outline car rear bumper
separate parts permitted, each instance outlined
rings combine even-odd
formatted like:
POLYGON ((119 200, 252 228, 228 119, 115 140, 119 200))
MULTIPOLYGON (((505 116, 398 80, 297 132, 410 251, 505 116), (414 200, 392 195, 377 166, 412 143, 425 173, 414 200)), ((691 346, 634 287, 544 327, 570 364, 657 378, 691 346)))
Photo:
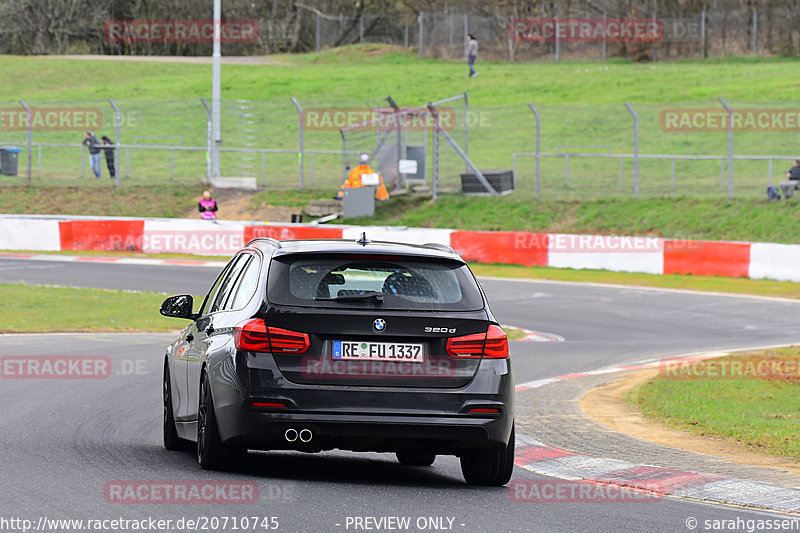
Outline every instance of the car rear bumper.
POLYGON ((465 449, 503 447, 508 443, 513 423, 514 394, 510 363, 506 360, 494 360, 483 366, 469 384, 457 389, 436 389, 348 387, 297 384, 278 379, 271 371, 269 381, 260 380, 262 370, 251 368, 246 380, 250 386, 233 387, 225 386, 214 387, 214 401, 221 438, 226 442, 244 445, 254 449, 293 449, 311 451, 334 449, 386 452, 413 450, 457 455, 465 449), (285 433, 292 428, 299 433, 303 428, 311 431, 312 439, 308 442, 286 440, 285 433), (284 403, 286 407, 255 407, 252 402, 284 403), (281 384, 280 387, 252 386, 265 383, 281 384), (486 409, 495 409, 500 412, 482 412, 486 409))
POLYGON ((234 431, 228 442, 245 445, 255 449, 293 449, 309 451, 318 451, 330 449, 343 449, 357 451, 393 452, 405 450, 430 451, 440 454, 457 454, 462 450, 505 446, 508 440, 511 426, 511 417, 507 415, 496 415, 492 418, 432 416, 419 416, 327 413, 321 412, 267 413, 254 411, 244 406, 238 418, 238 431, 234 431), (307 428, 311 433, 309 442, 304 442, 299 438, 290 442, 285 433, 292 429, 299 432, 307 428))

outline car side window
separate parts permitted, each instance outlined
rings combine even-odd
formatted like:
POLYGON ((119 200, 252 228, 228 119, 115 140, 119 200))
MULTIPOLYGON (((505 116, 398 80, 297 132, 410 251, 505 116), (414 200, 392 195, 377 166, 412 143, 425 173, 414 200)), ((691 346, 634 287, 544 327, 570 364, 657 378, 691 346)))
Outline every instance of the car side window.
POLYGON ((250 257, 249 255, 240 254, 229 270, 228 274, 220 285, 211 308, 209 312, 213 313, 224 309, 224 304, 230 294, 232 289, 235 285, 240 273, 250 257))
POLYGON ((230 271, 231 267, 238 258, 238 257, 229 262, 217 278, 206 296, 199 312, 200 317, 208 314, 217 293, 220 285, 230 271))
POLYGON ((261 263, 255 256, 247 265, 243 273, 240 277, 240 281, 234 297, 230 298, 226 305, 226 309, 241 309, 248 303, 256 291, 258 284, 261 263))

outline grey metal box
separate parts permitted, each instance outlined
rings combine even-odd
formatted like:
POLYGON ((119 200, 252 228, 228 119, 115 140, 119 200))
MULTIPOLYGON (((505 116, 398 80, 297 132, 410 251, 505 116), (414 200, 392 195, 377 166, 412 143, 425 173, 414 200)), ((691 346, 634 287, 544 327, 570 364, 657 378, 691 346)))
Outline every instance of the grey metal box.
POLYGON ((352 218, 366 216, 373 217, 375 209, 375 189, 371 187, 360 187, 358 188, 347 188, 343 189, 343 216, 346 218, 352 218))

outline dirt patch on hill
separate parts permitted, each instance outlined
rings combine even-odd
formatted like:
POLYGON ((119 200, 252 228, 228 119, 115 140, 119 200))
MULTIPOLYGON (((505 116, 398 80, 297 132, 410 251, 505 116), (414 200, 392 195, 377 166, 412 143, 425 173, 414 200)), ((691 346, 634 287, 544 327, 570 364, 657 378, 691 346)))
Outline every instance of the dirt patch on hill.
MULTIPOLYGON (((222 189, 214 192, 213 196, 217 199, 219 206, 217 217, 221 220, 238 220, 280 222, 290 222, 292 214, 299 213, 303 210, 297 207, 265 205, 259 206, 254 205, 253 198, 256 193, 252 191, 222 189)), ((199 213, 196 204, 186 210, 185 218, 199 218, 199 213)), ((195 200, 199 202, 199 195, 195 200)))

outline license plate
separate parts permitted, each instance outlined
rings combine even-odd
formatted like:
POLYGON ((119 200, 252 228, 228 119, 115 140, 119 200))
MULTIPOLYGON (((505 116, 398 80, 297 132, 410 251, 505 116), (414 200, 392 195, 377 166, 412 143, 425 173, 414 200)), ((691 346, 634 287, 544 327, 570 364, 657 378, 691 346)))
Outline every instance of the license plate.
POLYGON ((400 361, 420 363, 424 362, 423 348, 422 344, 385 343, 379 342, 334 341, 332 357, 337 360, 368 360, 391 361, 400 361))

